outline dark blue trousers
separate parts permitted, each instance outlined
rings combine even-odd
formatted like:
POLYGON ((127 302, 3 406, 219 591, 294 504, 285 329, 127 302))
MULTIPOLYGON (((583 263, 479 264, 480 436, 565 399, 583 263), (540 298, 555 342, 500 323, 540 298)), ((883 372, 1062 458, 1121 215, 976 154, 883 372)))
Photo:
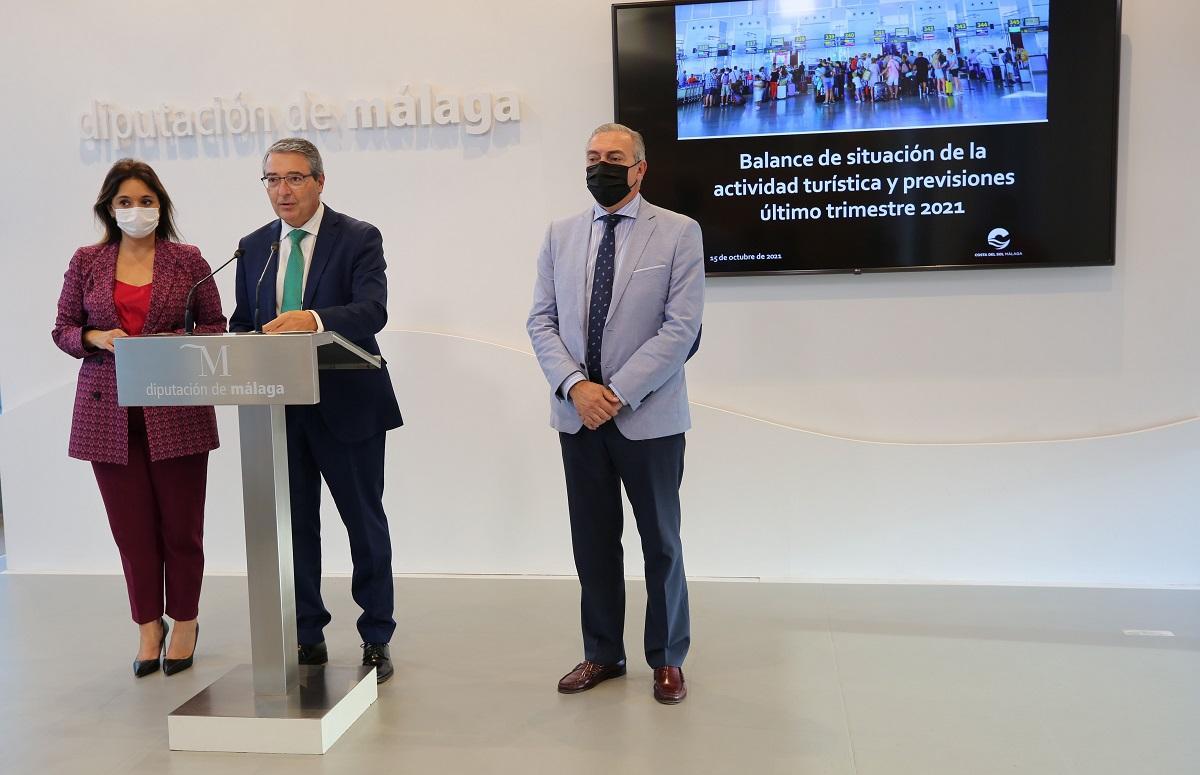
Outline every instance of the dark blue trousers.
POLYGON ((625 615, 625 589, 622 542, 623 516, 620 489, 623 483, 639 530, 645 567, 647 602, 644 638, 645 655, 650 667, 682 666, 690 645, 690 619, 681 541, 679 489, 684 472, 684 434, 639 441, 626 440, 612 420, 593 432, 584 428, 574 434, 560 433, 567 489, 574 557, 581 586, 581 615, 585 659, 607 665, 625 658, 623 631, 625 615))
POLYGON ((384 487, 384 431, 356 444, 343 443, 333 435, 315 406, 290 406, 286 408, 298 640, 301 645, 313 645, 324 640, 323 629, 332 619, 321 597, 321 522, 320 518, 321 478, 326 482, 347 531, 353 564, 352 596, 363 612, 356 624, 365 643, 388 643, 395 629, 390 533, 382 502, 384 487))

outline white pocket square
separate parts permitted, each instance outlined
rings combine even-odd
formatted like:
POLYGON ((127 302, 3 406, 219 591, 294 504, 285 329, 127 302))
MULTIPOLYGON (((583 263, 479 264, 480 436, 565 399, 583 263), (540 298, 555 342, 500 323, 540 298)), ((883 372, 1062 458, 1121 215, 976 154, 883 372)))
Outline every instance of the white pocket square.
POLYGON ((660 269, 666 268, 666 265, 657 265, 655 266, 647 267, 635 270, 632 274, 636 274, 642 272, 660 269))

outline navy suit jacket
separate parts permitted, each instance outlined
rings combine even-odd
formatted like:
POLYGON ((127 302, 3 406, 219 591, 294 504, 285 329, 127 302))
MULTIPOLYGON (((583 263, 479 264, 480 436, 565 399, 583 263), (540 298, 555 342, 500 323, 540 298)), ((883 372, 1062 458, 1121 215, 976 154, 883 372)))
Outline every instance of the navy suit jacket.
MULTIPOLYGON (((303 297, 303 307, 319 315, 326 330, 335 332, 372 354, 381 354, 375 336, 387 321, 385 262, 380 231, 372 225, 338 213, 326 206, 313 252, 303 297)), ((320 370, 320 413, 335 437, 346 443, 354 443, 403 424, 393 387, 386 366, 378 370, 320 370)), ((230 319, 231 332, 254 331, 254 302, 256 285, 270 254, 270 244, 279 239, 282 227, 278 218, 243 238, 238 244, 244 255, 238 262, 236 289, 236 308, 230 319)), ((276 317, 276 279, 280 261, 277 255, 263 278, 259 303, 259 324, 265 324, 276 317)))

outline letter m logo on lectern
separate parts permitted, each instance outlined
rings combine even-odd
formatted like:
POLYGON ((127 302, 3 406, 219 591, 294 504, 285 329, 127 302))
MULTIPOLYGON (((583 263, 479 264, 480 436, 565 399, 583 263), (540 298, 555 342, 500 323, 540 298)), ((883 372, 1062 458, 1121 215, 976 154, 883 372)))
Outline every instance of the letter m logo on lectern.
POLYGON ((209 348, 205 345, 191 344, 182 344, 179 349, 195 349, 199 351, 201 356, 198 376, 203 377, 217 376, 224 377, 230 377, 228 359, 228 345, 223 345, 217 348, 217 355, 214 359, 209 348))

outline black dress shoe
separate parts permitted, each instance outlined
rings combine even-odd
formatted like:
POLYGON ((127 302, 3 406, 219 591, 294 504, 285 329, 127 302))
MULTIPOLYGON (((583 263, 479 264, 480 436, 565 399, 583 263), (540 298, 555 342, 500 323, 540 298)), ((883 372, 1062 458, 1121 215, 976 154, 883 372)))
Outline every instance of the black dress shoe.
POLYGON ((165 675, 170 676, 186 670, 192 666, 195 652, 198 641, 199 626, 197 622, 196 629, 196 643, 194 643, 192 652, 188 657, 181 659, 170 659, 164 657, 162 665, 163 671, 165 675))
POLYGON ((328 662, 328 651, 325 641, 318 642, 320 643, 309 645, 299 645, 298 650, 299 664, 304 665, 322 665, 328 662))
POLYGON ((393 674, 394 670, 390 655, 390 650, 388 644, 379 644, 363 643, 363 666, 376 668, 377 683, 382 683, 388 680, 393 674))
POLYGON ((169 627, 165 620, 160 618, 159 622, 162 629, 162 637, 160 643, 159 655, 152 659, 143 660, 135 659, 133 662, 133 671, 136 678, 144 677, 158 671, 160 666, 160 658, 165 648, 165 644, 169 627))

